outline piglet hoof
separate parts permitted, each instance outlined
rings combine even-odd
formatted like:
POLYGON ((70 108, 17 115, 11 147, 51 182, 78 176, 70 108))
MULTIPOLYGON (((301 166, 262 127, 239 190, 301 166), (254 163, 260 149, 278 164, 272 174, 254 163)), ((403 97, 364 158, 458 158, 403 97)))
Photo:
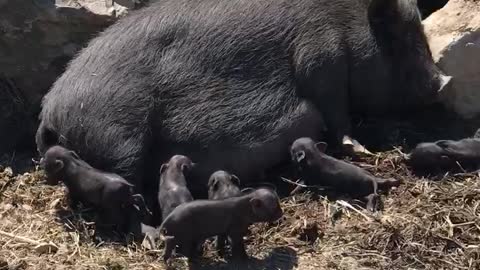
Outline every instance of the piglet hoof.
POLYGON ((388 179, 390 187, 398 187, 404 182, 400 179, 388 178, 390 179, 388 179))
POLYGON ((374 154, 367 149, 356 140, 348 136, 344 136, 342 142, 342 146, 345 153, 352 156, 373 156, 374 154))
POLYGON ((232 254, 232 261, 235 263, 240 263, 247 262, 249 260, 249 256, 245 253, 247 252, 237 252, 232 254))
POLYGON ((367 204, 366 206, 367 210, 374 213, 381 210, 383 207, 382 208, 382 203, 380 195, 372 193, 364 198, 367 200, 367 204))

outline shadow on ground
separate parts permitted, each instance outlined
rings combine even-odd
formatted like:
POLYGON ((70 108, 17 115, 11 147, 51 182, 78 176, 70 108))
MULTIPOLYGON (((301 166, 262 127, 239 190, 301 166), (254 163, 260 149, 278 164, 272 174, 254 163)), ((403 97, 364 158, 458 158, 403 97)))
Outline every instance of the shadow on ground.
POLYGON ((298 263, 298 259, 296 251, 289 247, 277 247, 272 250, 265 258, 261 259, 256 258, 252 257, 246 262, 237 263, 235 262, 224 262, 205 260, 203 260, 198 264, 190 266, 190 270, 231 270, 235 269, 242 270, 268 270, 272 269, 281 270, 290 270, 297 266, 298 263))

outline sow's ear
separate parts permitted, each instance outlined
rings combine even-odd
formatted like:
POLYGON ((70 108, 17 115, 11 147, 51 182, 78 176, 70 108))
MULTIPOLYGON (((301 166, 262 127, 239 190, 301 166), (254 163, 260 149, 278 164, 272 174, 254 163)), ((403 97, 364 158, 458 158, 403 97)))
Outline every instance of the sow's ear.
POLYGON ((400 21, 406 22, 413 21, 419 21, 422 19, 420 18, 416 0, 372 0, 368 8, 368 15, 370 20, 375 23, 392 23, 400 21))
POLYGON ((372 0, 369 5, 368 10, 368 17, 376 22, 380 22, 381 19, 391 19, 395 12, 398 8, 398 4, 397 0, 372 0))

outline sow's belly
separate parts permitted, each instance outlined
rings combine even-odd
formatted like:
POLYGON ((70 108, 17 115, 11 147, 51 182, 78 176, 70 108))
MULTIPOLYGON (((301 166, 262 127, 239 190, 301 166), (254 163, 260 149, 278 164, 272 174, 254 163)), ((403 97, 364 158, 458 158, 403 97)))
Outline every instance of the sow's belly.
MULTIPOLYGON (((250 132, 248 128, 240 130, 240 134, 236 134, 235 139, 224 136, 225 129, 218 129, 219 139, 206 142, 195 142, 195 136, 186 143, 178 142, 173 139, 164 141, 158 145, 159 163, 166 162, 173 154, 182 154, 190 157, 198 165, 195 170, 196 179, 200 180, 203 186, 207 181, 210 174, 217 170, 226 170, 239 176, 243 183, 262 180, 258 177, 263 174, 265 170, 289 158, 289 146, 295 139, 305 136, 319 139, 324 127, 321 115, 310 103, 303 101, 291 110, 291 114, 282 116, 282 119, 273 119, 269 121, 278 123, 269 129, 264 129, 262 133, 250 132)), ((244 123, 237 123, 241 126, 244 123)))

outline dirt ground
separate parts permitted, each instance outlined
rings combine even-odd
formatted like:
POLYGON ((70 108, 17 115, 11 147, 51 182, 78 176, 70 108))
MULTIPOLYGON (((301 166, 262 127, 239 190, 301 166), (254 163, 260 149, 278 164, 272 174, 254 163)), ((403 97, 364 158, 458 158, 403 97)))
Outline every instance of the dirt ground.
MULTIPOLYGON (((248 252, 253 258, 246 264, 233 264, 216 257, 211 244, 207 244, 204 258, 195 269, 362 269, 480 269, 480 176, 471 174, 445 175, 424 179, 414 176, 403 163, 401 149, 396 149, 356 163, 378 176, 393 177, 404 180, 402 185, 383 196, 384 210, 373 215, 351 200, 331 200, 310 191, 281 199, 285 215, 279 223, 253 226, 247 240, 248 252)), ((160 259, 163 245, 156 250, 148 250, 139 243, 129 245, 95 242, 93 236, 94 224, 84 219, 84 213, 71 213, 66 204, 64 186, 45 186, 43 173, 34 169, 21 175, 13 175, 11 168, 0 169, 0 269, 167 269, 160 259)), ((171 269, 188 269, 186 259, 176 258, 171 269)))

